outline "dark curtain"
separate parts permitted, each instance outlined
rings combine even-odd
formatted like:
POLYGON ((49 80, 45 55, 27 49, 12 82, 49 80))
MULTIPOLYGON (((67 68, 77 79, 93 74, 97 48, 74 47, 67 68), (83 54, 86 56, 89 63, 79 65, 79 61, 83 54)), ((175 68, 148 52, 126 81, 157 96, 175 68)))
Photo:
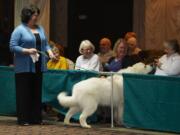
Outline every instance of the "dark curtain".
POLYGON ((58 43, 64 46, 68 46, 67 43, 67 35, 68 27, 67 29, 68 21, 68 14, 67 16, 68 10, 68 0, 51 0, 50 3, 51 7, 50 5, 50 12, 51 10, 50 17, 50 40, 55 41, 53 42, 58 43))

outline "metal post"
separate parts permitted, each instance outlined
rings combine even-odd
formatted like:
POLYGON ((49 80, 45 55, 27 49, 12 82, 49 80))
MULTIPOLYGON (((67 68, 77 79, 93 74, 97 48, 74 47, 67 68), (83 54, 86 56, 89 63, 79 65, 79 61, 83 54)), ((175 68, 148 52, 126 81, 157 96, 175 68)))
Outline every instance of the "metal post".
POLYGON ((111 74, 111 91, 112 89, 111 96, 111 128, 115 127, 114 126, 114 121, 113 116, 114 118, 114 114, 113 111, 114 113, 113 106, 114 106, 113 103, 113 74, 111 74))

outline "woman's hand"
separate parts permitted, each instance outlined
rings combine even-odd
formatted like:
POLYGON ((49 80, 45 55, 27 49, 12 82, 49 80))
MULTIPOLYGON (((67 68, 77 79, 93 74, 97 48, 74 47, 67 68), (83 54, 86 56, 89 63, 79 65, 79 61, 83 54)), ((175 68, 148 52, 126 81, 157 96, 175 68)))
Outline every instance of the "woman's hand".
POLYGON ((155 64, 158 68, 162 69, 161 68, 162 63, 158 60, 160 59, 155 59, 155 64))
POLYGON ((48 50, 48 52, 49 58, 53 60, 54 61, 58 61, 58 58, 56 57, 55 56, 51 50, 48 50))
POLYGON ((23 53, 31 55, 29 54, 36 54, 37 53, 37 49, 33 48, 28 48, 30 49, 24 48, 23 51, 23 53))

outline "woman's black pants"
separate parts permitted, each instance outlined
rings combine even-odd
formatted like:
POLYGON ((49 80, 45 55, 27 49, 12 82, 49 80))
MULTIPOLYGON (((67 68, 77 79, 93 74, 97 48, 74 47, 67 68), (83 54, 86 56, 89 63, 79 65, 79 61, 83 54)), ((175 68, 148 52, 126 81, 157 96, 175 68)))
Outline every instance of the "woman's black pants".
POLYGON ((41 108, 42 92, 42 73, 17 73, 15 74, 16 92, 16 106, 17 118, 18 124, 28 123, 33 124, 38 124, 42 122, 41 108))

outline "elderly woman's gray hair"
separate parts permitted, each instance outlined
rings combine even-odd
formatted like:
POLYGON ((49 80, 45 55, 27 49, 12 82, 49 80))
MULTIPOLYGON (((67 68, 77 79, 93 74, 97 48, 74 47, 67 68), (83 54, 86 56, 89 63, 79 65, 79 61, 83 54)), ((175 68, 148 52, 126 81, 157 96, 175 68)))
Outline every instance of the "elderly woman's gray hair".
POLYGON ((164 42, 164 46, 172 49, 173 51, 174 49, 175 54, 177 52, 178 54, 180 50, 178 40, 176 39, 170 39, 172 40, 167 40, 164 42))
POLYGON ((89 48, 88 47, 92 48, 93 53, 95 49, 95 48, 93 44, 92 45, 91 41, 87 40, 82 40, 84 41, 81 41, 79 49, 79 53, 82 54, 83 54, 82 50, 85 48, 89 48))

